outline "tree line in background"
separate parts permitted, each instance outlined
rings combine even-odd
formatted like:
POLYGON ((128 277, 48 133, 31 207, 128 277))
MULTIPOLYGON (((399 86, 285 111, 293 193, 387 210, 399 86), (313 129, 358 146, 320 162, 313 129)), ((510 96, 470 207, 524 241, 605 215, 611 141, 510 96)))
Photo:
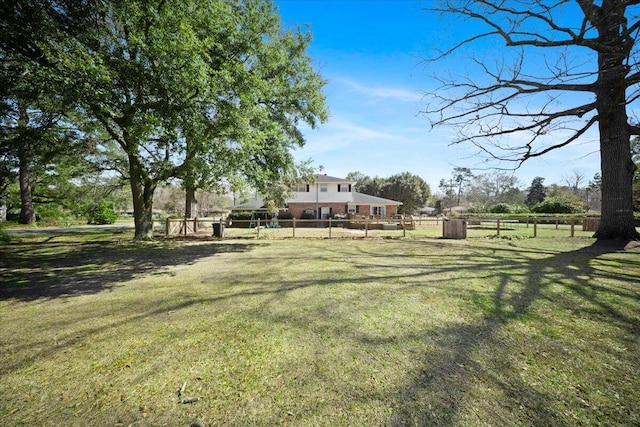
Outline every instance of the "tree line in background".
POLYGON ((545 186, 543 177, 535 177, 526 189, 514 175, 503 172, 484 173, 475 175, 467 168, 454 168, 450 179, 440 179, 439 190, 434 205, 438 213, 456 211, 475 213, 488 213, 511 214, 534 213, 561 214, 588 212, 599 212, 601 207, 601 181, 599 173, 587 182, 585 176, 578 171, 563 176, 561 184, 555 183, 545 186))
POLYGON ((356 182, 353 190, 361 193, 402 202, 402 204, 399 208, 399 213, 403 213, 410 214, 415 212, 426 205, 431 196, 431 190, 428 184, 419 176, 406 172, 393 175, 387 178, 375 177, 372 178, 360 172, 356 171, 348 174, 346 178, 356 182))
MULTIPOLYGON (((590 180, 577 169, 562 176, 562 182, 545 185, 545 177, 535 177, 529 186, 525 187, 514 174, 502 171, 474 174, 470 168, 456 167, 452 171, 451 176, 440 180, 437 192, 432 193, 429 185, 420 177, 409 172, 399 173, 386 178, 377 176, 371 177, 359 171, 348 173, 347 178, 356 182, 354 189, 359 192, 402 202, 401 213, 413 214, 423 212, 442 214, 454 212, 511 214, 532 213, 562 214, 600 212, 602 183, 601 175, 597 172, 590 180)), ((634 198, 634 209, 640 213, 640 139, 636 138, 632 141, 632 159, 639 167, 634 176, 633 190, 634 198)))
POLYGON ((298 125, 315 126, 328 118, 322 88, 325 83, 314 69, 306 51, 312 36, 308 32, 283 30, 273 3, 265 0, 150 0, 24 0, 0 3, 0 197, 12 205, 20 201, 20 222, 30 223, 50 209, 67 209, 79 215, 102 211, 107 203, 119 204, 126 187, 134 215, 136 239, 152 239, 154 191, 168 182, 180 182, 185 192, 185 209, 191 209, 198 189, 230 191, 249 184, 277 203, 282 191, 308 171, 308 165, 295 165, 290 149, 304 144, 298 125))

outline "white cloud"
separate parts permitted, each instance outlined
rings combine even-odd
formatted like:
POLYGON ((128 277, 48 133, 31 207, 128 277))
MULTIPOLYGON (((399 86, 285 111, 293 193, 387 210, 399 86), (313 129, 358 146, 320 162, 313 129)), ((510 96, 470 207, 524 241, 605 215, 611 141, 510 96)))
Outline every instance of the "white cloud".
POLYGON ((297 151, 298 157, 311 157, 323 153, 342 150, 351 145, 365 142, 369 144, 395 142, 395 143, 408 141, 405 137, 397 134, 378 130, 363 126, 342 118, 335 118, 322 126, 318 129, 314 130, 307 129, 304 131, 306 139, 306 145, 297 151))
POLYGON ((413 103, 422 101, 423 96, 421 93, 407 89, 394 87, 376 87, 366 86, 349 79, 343 78, 339 78, 334 80, 335 83, 342 84, 350 88, 354 91, 373 98, 378 98, 393 99, 400 102, 409 102, 413 103))

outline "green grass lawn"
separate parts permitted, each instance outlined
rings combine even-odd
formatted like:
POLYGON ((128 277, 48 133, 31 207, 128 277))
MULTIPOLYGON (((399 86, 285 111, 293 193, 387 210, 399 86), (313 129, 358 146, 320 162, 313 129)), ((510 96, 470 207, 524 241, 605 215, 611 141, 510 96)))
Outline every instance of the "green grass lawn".
POLYGON ((162 240, 152 243, 133 243, 131 231, 92 232, 24 236, 0 247, 0 425, 59 426, 188 426, 195 421, 204 426, 234 425, 347 426, 629 426, 640 425, 640 244, 595 248, 593 239, 560 237, 448 240, 419 237, 388 239, 300 239, 162 240))

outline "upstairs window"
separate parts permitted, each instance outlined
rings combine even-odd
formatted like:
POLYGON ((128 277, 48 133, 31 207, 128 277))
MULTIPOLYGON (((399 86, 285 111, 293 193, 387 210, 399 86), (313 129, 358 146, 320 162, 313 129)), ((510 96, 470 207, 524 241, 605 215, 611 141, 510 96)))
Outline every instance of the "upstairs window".
POLYGON ((297 192, 309 192, 309 185, 307 184, 298 184, 294 187, 294 191, 297 192))
POLYGON ((328 185, 326 184, 320 184, 320 192, 326 193, 328 190, 328 185))
POLYGON ((338 184, 338 191, 341 192, 351 192, 351 185, 349 184, 338 184))

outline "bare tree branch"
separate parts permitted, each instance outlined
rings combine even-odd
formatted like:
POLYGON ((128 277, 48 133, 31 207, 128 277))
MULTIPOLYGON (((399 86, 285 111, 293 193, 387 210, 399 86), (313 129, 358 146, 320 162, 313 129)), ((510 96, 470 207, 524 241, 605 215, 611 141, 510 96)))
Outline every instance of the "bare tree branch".
POLYGON ((456 127, 458 134, 451 144, 467 143, 477 148, 478 153, 490 160, 510 163, 516 170, 524 162, 585 139, 588 135, 599 134, 602 182, 602 222, 596 236, 606 238, 640 238, 633 224, 631 196, 631 178, 635 166, 630 157, 630 135, 640 135, 640 124, 630 124, 629 114, 640 97, 640 49, 637 43, 640 37, 640 0, 460 0, 446 0, 442 6, 430 10, 446 15, 451 15, 482 24, 480 34, 469 37, 449 49, 440 50, 434 60, 441 60, 491 38, 501 40, 505 46, 502 60, 495 59, 495 51, 485 53, 488 57, 481 57, 476 50, 469 57, 467 75, 436 77, 442 86, 424 99, 428 100, 424 113, 433 126, 446 125, 456 127))

